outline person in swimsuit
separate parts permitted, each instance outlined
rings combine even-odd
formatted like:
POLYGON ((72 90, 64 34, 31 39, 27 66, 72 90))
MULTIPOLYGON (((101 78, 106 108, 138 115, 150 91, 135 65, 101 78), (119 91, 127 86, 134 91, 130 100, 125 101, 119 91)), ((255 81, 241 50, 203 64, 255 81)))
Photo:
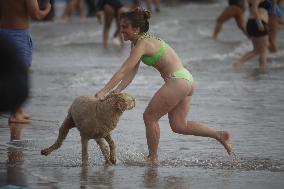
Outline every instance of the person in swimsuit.
POLYGON ((119 27, 119 21, 120 16, 123 11, 123 7, 124 7, 121 1, 119 0, 99 0, 97 6, 99 10, 98 14, 97 12, 97 17, 101 18, 100 17, 103 11, 104 17, 103 36, 103 45, 106 50, 108 47, 109 34, 113 18, 113 16, 116 20, 117 28, 114 34, 114 39, 119 39, 120 47, 122 47, 123 42, 122 38, 120 34, 119 27))
MULTIPOLYGON (((32 58, 33 45, 29 28, 29 22, 31 16, 35 19, 40 20, 44 19, 47 14, 51 11, 51 5, 49 0, 46 1, 45 7, 42 11, 39 7, 37 0, 0 0, 0 31, 1 35, 8 40, 12 44, 15 46, 17 55, 19 56, 22 62, 26 67, 27 69, 31 66, 32 58)), ((22 123, 30 123, 29 115, 24 112, 20 106, 16 111, 12 113, 9 119, 9 122, 22 123)))
POLYGON ((216 21, 216 22, 213 34, 213 38, 216 39, 217 39, 218 35, 220 32, 222 28, 223 23, 230 19, 230 18, 234 18, 237 24, 237 25, 246 36, 247 34, 246 35, 245 24, 245 0, 228 0, 228 5, 218 17, 216 21))
POLYGON ((259 55, 259 67, 261 72, 265 72, 266 68, 268 52, 268 24, 267 26, 268 20, 268 12, 269 6, 267 6, 266 2, 261 0, 247 0, 249 5, 250 16, 249 16, 246 27, 247 32, 253 45, 253 50, 248 52, 244 54, 241 58, 234 66, 238 67, 242 65, 247 61, 256 56, 259 55))
POLYGON ((131 82, 136 74, 141 61, 145 64, 154 68, 158 71, 165 82, 152 98, 143 114, 143 117, 146 128, 146 135, 149 152, 148 161, 155 164, 158 163, 158 153, 157 153, 160 135, 159 119, 168 113, 169 123, 173 132, 186 135, 193 135, 213 138, 219 141, 225 148, 230 156, 232 152, 231 138, 229 132, 225 131, 217 131, 201 123, 193 121, 187 121, 187 115, 195 87, 195 83, 191 74, 183 65, 180 59, 172 47, 168 45, 165 41, 160 38, 147 34, 149 27, 150 12, 139 9, 133 11, 128 12, 121 14, 121 31, 124 41, 131 41, 131 51, 129 56, 118 70, 106 84, 106 85, 94 95, 101 100, 109 93, 118 93, 125 89, 131 82))

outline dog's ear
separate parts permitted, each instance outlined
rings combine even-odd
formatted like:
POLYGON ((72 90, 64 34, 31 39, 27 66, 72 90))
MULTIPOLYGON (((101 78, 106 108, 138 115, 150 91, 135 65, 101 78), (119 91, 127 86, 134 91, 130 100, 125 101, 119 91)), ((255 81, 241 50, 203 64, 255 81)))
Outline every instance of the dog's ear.
POLYGON ((115 103, 115 107, 120 111, 123 112, 127 109, 127 105, 125 101, 122 99, 117 99, 119 100, 115 103))

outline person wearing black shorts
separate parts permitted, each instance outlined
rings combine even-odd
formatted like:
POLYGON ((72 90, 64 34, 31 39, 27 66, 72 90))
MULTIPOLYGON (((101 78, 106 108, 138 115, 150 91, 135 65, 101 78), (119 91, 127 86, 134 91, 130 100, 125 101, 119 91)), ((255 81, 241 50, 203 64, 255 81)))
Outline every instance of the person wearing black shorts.
POLYGON ((123 12, 123 8, 124 6, 120 0, 99 0, 97 6, 99 10, 98 15, 100 15, 102 11, 104 16, 103 36, 103 45, 106 50, 108 48, 109 34, 113 18, 115 18, 116 22, 116 30, 114 34, 114 39, 119 39, 119 42, 122 47, 123 41, 120 34, 119 21, 120 14, 123 12))
POLYGON ((261 0, 247 0, 249 6, 249 10, 250 14, 246 25, 246 29, 249 37, 253 45, 253 50, 248 52, 244 54, 241 58, 235 65, 237 67, 244 64, 247 61, 251 59, 256 56, 259 56, 259 67, 261 72, 265 72, 266 70, 268 51, 268 25, 267 27, 268 19, 268 9, 266 2, 261 0))

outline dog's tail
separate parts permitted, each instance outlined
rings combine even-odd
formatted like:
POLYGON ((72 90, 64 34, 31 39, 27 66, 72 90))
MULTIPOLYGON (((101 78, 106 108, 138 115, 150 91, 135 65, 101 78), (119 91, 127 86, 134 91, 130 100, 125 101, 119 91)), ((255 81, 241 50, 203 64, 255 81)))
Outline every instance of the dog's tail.
POLYGON ((75 127, 74 121, 71 114, 70 110, 69 108, 68 114, 61 126, 59 130, 59 134, 57 139, 53 145, 48 148, 45 149, 41 151, 41 154, 46 156, 50 154, 53 151, 59 148, 61 148, 60 147, 65 139, 68 133, 71 128, 75 127))

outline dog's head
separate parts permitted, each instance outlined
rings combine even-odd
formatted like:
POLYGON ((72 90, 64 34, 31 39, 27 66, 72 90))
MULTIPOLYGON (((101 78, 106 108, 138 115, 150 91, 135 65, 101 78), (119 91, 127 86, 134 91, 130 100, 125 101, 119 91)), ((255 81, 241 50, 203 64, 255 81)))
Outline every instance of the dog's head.
POLYGON ((134 106, 135 108, 135 101, 134 97, 133 97, 130 95, 126 93, 113 93, 115 94, 111 94, 106 97, 108 99, 110 98, 114 100, 114 107, 119 111, 124 112, 125 110, 129 110, 133 108, 134 106))

